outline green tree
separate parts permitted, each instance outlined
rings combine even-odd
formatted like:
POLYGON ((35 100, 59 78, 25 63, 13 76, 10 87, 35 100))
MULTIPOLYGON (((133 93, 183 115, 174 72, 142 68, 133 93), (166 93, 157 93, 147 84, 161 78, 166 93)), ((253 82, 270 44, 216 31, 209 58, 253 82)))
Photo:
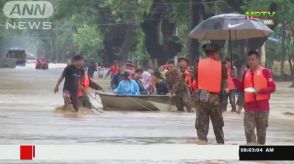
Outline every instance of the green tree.
POLYGON ((100 33, 99 35, 99 31, 97 31, 95 27, 91 27, 85 24, 83 26, 77 29, 77 34, 76 32, 73 36, 73 39, 74 43, 78 45, 78 52, 89 58, 93 57, 97 57, 95 58, 100 61, 101 60, 101 56, 96 56, 98 49, 99 49, 103 46, 101 46, 102 40, 100 33))
POLYGON ((99 5, 101 10, 100 15, 104 16, 103 18, 105 23, 109 24, 109 26, 101 27, 104 32, 106 36, 104 41, 105 45, 105 51, 106 55, 107 55, 113 59, 116 58, 125 61, 129 59, 131 53, 142 62, 145 62, 146 56, 144 50, 146 49, 142 46, 145 44, 139 44, 144 40, 144 36, 139 25, 142 20, 143 13, 148 12, 153 0, 130 0, 126 1, 120 0, 109 0, 107 1, 102 1, 99 5), (117 42, 117 44, 112 44, 117 42), (115 58, 113 54, 115 54, 115 58))

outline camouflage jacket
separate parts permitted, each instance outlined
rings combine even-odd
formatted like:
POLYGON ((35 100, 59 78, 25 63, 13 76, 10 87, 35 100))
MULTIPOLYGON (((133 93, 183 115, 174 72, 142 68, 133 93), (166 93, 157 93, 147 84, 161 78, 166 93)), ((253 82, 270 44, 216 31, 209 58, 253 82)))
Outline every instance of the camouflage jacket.
POLYGON ((187 90, 187 86, 185 80, 181 77, 183 77, 180 71, 176 70, 168 70, 170 71, 166 72, 165 77, 166 75, 166 80, 168 87, 169 92, 174 93, 179 93, 186 92, 187 90))

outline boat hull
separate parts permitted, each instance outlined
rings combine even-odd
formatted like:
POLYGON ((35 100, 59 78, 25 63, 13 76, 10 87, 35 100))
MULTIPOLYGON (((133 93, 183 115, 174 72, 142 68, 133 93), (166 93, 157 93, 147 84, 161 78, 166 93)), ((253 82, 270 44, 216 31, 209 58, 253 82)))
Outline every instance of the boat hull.
POLYGON ((176 111, 175 102, 174 104, 174 99, 164 95, 149 95, 129 96, 115 95, 113 94, 101 92, 97 92, 97 93, 100 97, 102 105, 104 110, 115 111, 176 111))

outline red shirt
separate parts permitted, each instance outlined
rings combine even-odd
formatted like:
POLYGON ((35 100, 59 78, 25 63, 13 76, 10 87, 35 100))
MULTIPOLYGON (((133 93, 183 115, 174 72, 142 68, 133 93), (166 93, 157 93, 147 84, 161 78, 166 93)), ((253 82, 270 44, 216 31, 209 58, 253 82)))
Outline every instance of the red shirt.
POLYGON ((114 74, 118 73, 119 69, 120 68, 116 65, 112 65, 110 69, 112 74, 114 74))
MULTIPOLYGON (((257 101, 253 102, 245 103, 245 107, 244 105, 245 110, 254 111, 269 111, 270 107, 269 103, 269 99, 265 100, 257 101)), ((268 87, 266 88, 261 89, 259 93, 267 94, 271 94, 271 93, 275 92, 276 88, 276 85, 273 79, 272 80, 272 75, 270 71, 268 69, 264 69, 262 73, 263 73, 263 76, 267 79, 268 83, 268 87)), ((244 80, 245 72, 243 75, 242 81, 238 80, 239 79, 234 79, 234 83, 238 86, 239 91, 244 92, 244 80)))

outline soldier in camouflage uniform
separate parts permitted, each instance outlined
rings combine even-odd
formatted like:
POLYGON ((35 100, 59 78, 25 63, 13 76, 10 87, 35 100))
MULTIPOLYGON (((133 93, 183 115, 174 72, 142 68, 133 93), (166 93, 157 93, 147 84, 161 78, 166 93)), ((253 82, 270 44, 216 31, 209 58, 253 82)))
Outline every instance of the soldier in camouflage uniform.
POLYGON ((221 109, 220 96, 221 91, 227 87, 227 82, 226 84, 227 77, 227 73, 225 63, 221 63, 219 59, 219 53, 220 49, 219 46, 212 44, 208 44, 203 46, 203 50, 208 58, 204 59, 200 59, 199 63, 196 64, 195 69, 195 79, 198 84, 198 88, 195 92, 196 110, 196 118, 195 127, 197 131, 198 140, 206 142, 208 141, 207 138, 209 127, 209 119, 212 121, 213 128, 217 143, 224 144, 224 136, 223 129, 224 123, 221 109), (217 90, 219 91, 211 92, 209 88, 206 90, 199 82, 205 80, 216 84, 211 86, 219 89, 217 90), (204 60, 209 61, 206 67, 202 67, 204 62, 204 60), (200 71, 204 71, 207 73, 200 73, 200 71), (219 79, 215 79, 218 75, 219 79), (201 68, 199 67, 201 62, 201 68), (207 67, 207 70, 203 69, 207 67), (219 71, 215 71, 216 68, 219 71), (216 65, 213 63, 217 63, 216 65))
POLYGON ((184 107, 186 107, 187 111, 190 112, 192 108, 192 104, 191 97, 189 93, 189 90, 185 81, 182 77, 183 77, 179 71, 177 69, 174 62, 173 61, 169 61, 168 64, 168 72, 165 74, 169 92, 170 96, 175 95, 176 105, 178 111, 184 111, 184 107))

